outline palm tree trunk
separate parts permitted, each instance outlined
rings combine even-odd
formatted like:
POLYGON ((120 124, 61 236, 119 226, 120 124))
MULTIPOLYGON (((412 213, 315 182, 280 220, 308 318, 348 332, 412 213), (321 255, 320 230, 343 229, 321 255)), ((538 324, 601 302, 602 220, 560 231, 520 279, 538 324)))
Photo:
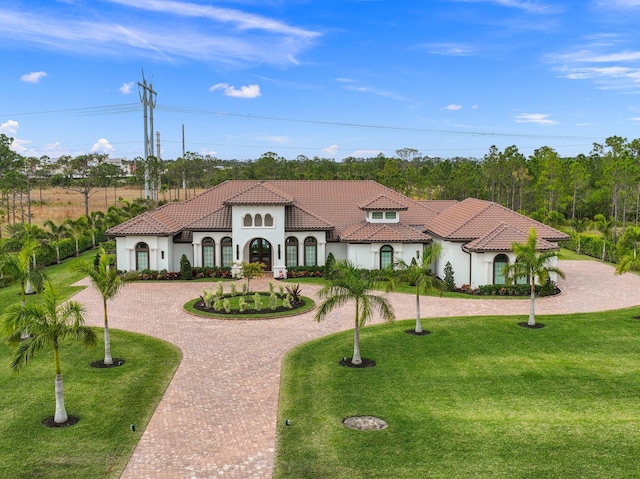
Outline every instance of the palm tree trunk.
POLYGON ((530 307, 529 317, 528 320, 528 326, 534 326, 536 325, 535 314, 535 279, 532 274, 531 284, 530 307))
POLYGON ((109 322, 107 318, 107 301, 106 299, 103 301, 104 305, 104 363, 110 365, 108 364, 113 364, 113 359, 111 356, 111 335, 109 332, 109 322))
POLYGON ((423 332, 422 326, 421 324, 420 303, 420 299, 418 291, 416 294, 416 318, 415 333, 419 334, 423 332))
POLYGON ((63 423, 68 420, 68 416, 65 408, 64 399, 64 391, 62 375, 60 374, 56 374, 55 383, 55 392, 56 404, 54 418, 54 422, 59 423, 63 423))
POLYGON ((354 348, 353 357, 351 362, 355 365, 359 365, 362 364, 362 360, 360 355, 359 340, 359 327, 356 325, 354 329, 354 348))
POLYGON ((54 422, 59 423, 64 423, 69 419, 65 408, 64 399, 64 390, 60 364, 59 354, 58 350, 57 343, 54 343, 54 351, 55 381, 55 400, 56 402, 54 418, 54 422))
POLYGON ((108 324, 107 307, 106 299, 103 301, 104 305, 104 336, 105 348, 104 365, 113 365, 113 360, 111 355, 110 344, 110 333, 108 324))

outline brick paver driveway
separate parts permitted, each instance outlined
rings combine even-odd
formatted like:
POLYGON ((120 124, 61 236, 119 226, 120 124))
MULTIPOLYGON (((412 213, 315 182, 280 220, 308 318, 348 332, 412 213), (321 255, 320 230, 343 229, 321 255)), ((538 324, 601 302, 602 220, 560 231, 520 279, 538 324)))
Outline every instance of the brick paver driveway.
MULTIPOLYGON (((313 320, 313 312, 286 319, 250 321, 210 320, 187 315, 181 306, 211 285, 200 283, 134 283, 126 287, 109 307, 110 326, 114 328, 139 332, 168 340, 182 349, 183 360, 141 439, 122 476, 127 479, 199 479, 219 477, 267 478, 272 477, 281 358, 289 349, 308 340, 352 327, 352 307, 344 307, 320 325, 313 320)), ((593 261, 566 261, 559 264, 568 278, 559 282, 563 295, 536 301, 536 312, 542 314, 599 311, 640 304, 640 277, 634 275, 614 276, 612 267, 593 261)), ((502 314, 528 314, 528 300, 474 300, 429 297, 422 300, 423 317, 502 314)), ((89 288, 76 295, 76 299, 88 308, 88 323, 100 326, 102 322, 102 304, 96 292, 89 288)), ((414 301, 410 295, 390 294, 398 319, 414 318, 414 301)), ((317 287, 304 285, 302 294, 313 297, 317 287)), ((263 280, 252 282, 252 289, 265 288, 263 280)), ((113 352, 117 356, 117 343, 113 352)))

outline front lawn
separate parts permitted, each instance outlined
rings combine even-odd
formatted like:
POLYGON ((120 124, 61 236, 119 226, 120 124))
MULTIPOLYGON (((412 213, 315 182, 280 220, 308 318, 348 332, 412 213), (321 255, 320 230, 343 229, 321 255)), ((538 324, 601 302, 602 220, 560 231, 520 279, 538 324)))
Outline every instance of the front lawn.
POLYGON ((181 354, 178 348, 160 340, 139 334, 111 330, 112 345, 118 357, 125 360, 124 365, 108 369, 95 369, 90 366, 91 362, 103 357, 103 346, 88 350, 76 344, 62 344, 60 348, 65 390, 65 405, 70 416, 77 416, 81 419, 77 424, 64 428, 47 428, 41 422, 45 417, 52 416, 55 408, 53 359, 51 353, 46 350, 36 355, 27 368, 19 375, 10 371, 10 348, 3 342, 0 346, 0 477, 15 479, 54 478, 94 479, 119 477, 180 362, 181 354), (135 431, 131 431, 130 424, 135 424, 135 431))
POLYGON ((421 337, 404 334, 413 321, 364 328, 361 332, 361 354, 378 362, 375 367, 364 369, 343 368, 337 363, 353 351, 351 330, 310 342, 291 351, 283 362, 278 424, 275 478, 331 478, 447 478, 627 478, 640 477, 640 321, 632 317, 640 315, 640 307, 616 312, 538 317, 547 327, 533 331, 516 325, 523 317, 452 318, 429 320, 430 335, 421 337), (384 419, 390 426, 382 431, 355 431, 342 426, 342 419, 354 415, 372 415, 384 419))

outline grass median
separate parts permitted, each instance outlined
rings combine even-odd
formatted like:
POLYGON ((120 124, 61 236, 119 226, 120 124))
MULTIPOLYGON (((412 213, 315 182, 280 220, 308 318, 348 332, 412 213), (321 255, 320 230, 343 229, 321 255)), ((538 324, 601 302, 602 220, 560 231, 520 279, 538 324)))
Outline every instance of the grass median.
POLYGON ((277 479, 296 478, 474 478, 640 477, 638 449, 640 442, 640 321, 640 308, 602 313, 538 317, 547 327, 536 331, 518 327, 521 317, 452 318, 430 320, 431 335, 419 337, 405 334, 411 320, 361 329, 362 355, 378 362, 375 367, 363 369, 343 368, 337 363, 352 350, 352 331, 343 332, 308 343, 290 352, 283 361, 275 474, 277 479), (390 426, 382 431, 349 430, 341 423, 345 417, 367 415, 383 418, 390 426))

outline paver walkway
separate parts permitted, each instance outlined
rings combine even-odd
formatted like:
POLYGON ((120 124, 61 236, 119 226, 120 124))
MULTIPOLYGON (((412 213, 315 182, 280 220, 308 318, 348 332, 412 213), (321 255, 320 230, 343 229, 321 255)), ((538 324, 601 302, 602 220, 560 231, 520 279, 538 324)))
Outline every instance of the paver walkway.
MULTIPOLYGON (((353 308, 346 305, 321 324, 315 323, 312 312, 295 317, 273 320, 212 320, 192 316, 182 311, 182 305, 211 285, 200 283, 132 283, 122 290, 116 301, 109 302, 109 319, 111 328, 135 331, 167 340, 181 348, 183 360, 124 471, 121 479, 199 479, 223 477, 244 478, 271 478, 273 471, 280 365, 284 354, 293 347, 312 339, 352 327, 353 308)), ((612 267, 593 261, 565 261, 560 264, 568 279, 558 282, 564 294, 536 301, 536 313, 543 314, 600 311, 640 304, 640 277, 635 275, 614 276, 612 267)), ((525 300, 454 299, 429 297, 422 299, 422 317, 471 315, 528 314, 529 302, 525 300)), ((74 297, 88 308, 88 324, 102 326, 102 306, 100 297, 93 289, 88 288, 74 297)), ((390 293, 398 319, 415 318, 415 304, 412 296, 390 293)), ((314 296, 318 286, 303 285, 303 295, 314 296)), ((265 280, 251 282, 253 290, 266 289, 265 280)), ((117 356, 117 344, 113 345, 113 354, 117 356)))

